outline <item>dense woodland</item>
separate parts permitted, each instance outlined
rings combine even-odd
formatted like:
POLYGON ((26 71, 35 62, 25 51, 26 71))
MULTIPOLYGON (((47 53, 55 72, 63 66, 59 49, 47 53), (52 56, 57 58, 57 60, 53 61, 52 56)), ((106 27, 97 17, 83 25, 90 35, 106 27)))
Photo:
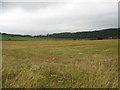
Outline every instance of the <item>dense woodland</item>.
POLYGON ((113 29, 109 29, 101 30, 93 31, 79 32, 72 33, 68 32, 60 33, 56 33, 44 35, 38 35, 34 36, 28 35, 24 35, 10 34, 2 33, 3 36, 7 35, 11 35, 11 37, 19 36, 20 37, 24 37, 39 38, 56 38, 67 39, 71 39, 75 40, 84 39, 94 40, 109 39, 115 39, 120 38, 119 36, 119 32, 118 32, 120 28, 119 29, 115 28, 113 29))
POLYGON ((105 39, 114 38, 118 38, 118 30, 120 29, 107 29, 105 30, 93 31, 81 32, 71 33, 67 32, 69 33, 65 32, 67 33, 62 33, 50 34, 49 37, 52 38, 67 38, 80 39, 105 39))

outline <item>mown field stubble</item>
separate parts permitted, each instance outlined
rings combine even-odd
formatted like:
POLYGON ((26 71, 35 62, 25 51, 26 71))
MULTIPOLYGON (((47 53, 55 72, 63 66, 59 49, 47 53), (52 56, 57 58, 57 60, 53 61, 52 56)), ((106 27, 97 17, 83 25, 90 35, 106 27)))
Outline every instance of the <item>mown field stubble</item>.
POLYGON ((3 78, 3 88, 117 88, 118 86, 118 41, 117 39, 115 40, 77 40, 45 41, 4 41, 2 42, 3 46, 2 52, 3 60, 2 58, 3 63, 2 68, 3 78))

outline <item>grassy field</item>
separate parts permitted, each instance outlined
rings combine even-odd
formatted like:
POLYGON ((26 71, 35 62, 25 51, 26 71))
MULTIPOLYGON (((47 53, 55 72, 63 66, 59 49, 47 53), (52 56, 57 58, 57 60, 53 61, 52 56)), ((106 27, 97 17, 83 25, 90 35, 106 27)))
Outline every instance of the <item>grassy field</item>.
POLYGON ((3 77, 3 87, 6 88, 117 88, 118 86, 118 41, 117 39, 115 40, 81 40, 51 41, 3 41, 3 55, 2 53, 3 59, 3 65, 2 69, 3 77))
POLYGON ((0 40, 10 40, 8 41, 12 40, 21 41, 27 41, 25 40, 29 41, 33 40, 32 41, 45 40, 72 40, 68 38, 69 39, 59 38, 54 38, 40 37, 39 38, 37 37, 32 38, 34 37, 27 37, 17 36, 13 35, 15 36, 9 35, 2 35, 2 37, 0 37, 0 40))

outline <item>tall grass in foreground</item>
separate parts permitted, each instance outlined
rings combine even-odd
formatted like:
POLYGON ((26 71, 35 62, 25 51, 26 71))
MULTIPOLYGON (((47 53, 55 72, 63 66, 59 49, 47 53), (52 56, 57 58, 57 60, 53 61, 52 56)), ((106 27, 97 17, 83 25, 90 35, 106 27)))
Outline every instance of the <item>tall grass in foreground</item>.
POLYGON ((25 42, 19 41, 3 41, 3 87, 6 88, 117 88, 118 86, 118 59, 117 48, 118 50, 117 44, 117 40, 92 40, 94 41, 86 40, 75 41, 70 40, 72 41, 23 41, 25 42))

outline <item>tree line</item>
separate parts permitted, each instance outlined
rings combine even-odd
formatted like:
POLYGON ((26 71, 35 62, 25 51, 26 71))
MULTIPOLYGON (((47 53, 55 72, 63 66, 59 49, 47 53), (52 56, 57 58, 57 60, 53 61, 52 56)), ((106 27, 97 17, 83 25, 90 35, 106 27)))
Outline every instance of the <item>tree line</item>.
POLYGON ((66 38, 79 39, 115 39, 119 38, 119 31, 118 33, 119 29, 104 29, 106 30, 92 31, 81 32, 71 33, 68 32, 64 33, 57 33, 46 35, 50 38, 66 38))
POLYGON ((72 39, 74 40, 83 39, 97 40, 100 39, 115 39, 120 38, 119 35, 119 30, 120 28, 115 28, 111 29, 107 29, 103 30, 92 31, 78 32, 73 33, 69 32, 60 33, 56 33, 44 35, 38 35, 34 36, 28 35, 12 34, 0 33, 3 35, 11 35, 12 37, 17 36, 25 37, 40 38, 44 37, 45 38, 57 38, 72 39))

